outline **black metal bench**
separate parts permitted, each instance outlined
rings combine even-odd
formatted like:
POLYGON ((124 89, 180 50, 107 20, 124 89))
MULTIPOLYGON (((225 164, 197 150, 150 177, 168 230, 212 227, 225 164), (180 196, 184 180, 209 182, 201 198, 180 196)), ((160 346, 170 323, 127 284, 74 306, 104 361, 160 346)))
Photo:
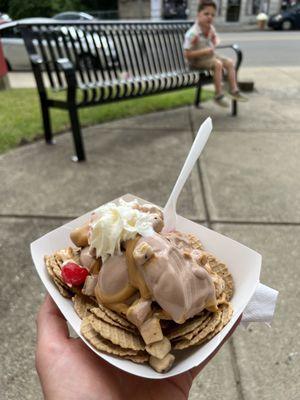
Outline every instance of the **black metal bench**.
MULTIPOLYGON (((78 114, 80 108, 149 95, 196 86, 195 106, 200 104, 202 86, 214 80, 211 71, 190 71, 186 63, 183 54, 183 45, 184 35, 192 23, 183 21, 161 22, 140 21, 136 22, 116 21, 104 22, 65 22, 26 24, 20 24, 21 30, 30 59, 40 98, 46 143, 53 143, 53 139, 49 111, 50 107, 68 110, 71 123, 76 155, 73 159, 80 161, 85 160, 85 154, 78 114), (61 100, 49 95, 48 86, 54 91, 66 91, 66 100, 61 100)), ((231 47, 236 53, 236 71, 242 62, 242 54, 237 45, 223 47, 231 47)), ((232 101, 232 114, 237 115, 237 103, 232 101)))

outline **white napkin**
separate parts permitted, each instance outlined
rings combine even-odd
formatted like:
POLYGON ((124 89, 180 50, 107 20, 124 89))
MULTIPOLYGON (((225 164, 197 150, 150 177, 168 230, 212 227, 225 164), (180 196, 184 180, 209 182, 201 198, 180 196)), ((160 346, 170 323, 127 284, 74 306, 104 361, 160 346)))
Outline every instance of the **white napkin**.
POLYGON ((263 284, 259 283, 253 295, 245 309, 242 318, 241 323, 246 329, 251 322, 262 322, 266 323, 270 327, 272 321, 275 309, 278 293, 279 292, 263 284))

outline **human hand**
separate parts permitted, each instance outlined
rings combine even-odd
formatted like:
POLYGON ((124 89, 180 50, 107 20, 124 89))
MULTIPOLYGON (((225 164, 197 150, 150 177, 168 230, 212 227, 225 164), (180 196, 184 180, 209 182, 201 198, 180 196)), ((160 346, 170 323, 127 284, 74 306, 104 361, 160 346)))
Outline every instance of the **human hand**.
POLYGON ((214 55, 214 48, 210 47, 208 47, 204 50, 206 50, 206 54, 207 56, 211 56, 214 55))
POLYGON ((198 42, 199 41, 199 37, 196 35, 195 34, 192 38, 191 43, 194 47, 198 42))
POLYGON ((37 319, 37 333, 36 366, 44 395, 45 400, 103 400, 107 399, 114 400, 129 399, 133 400, 141 399, 145 400, 154 398, 158 400, 183 400, 187 399, 193 380, 215 354, 232 333, 240 321, 240 317, 227 336, 210 357, 200 365, 186 372, 175 377, 154 381, 150 379, 141 378, 127 373, 114 367, 102 359, 89 349, 80 338, 70 338, 66 321, 52 299, 48 294, 40 309, 37 319))

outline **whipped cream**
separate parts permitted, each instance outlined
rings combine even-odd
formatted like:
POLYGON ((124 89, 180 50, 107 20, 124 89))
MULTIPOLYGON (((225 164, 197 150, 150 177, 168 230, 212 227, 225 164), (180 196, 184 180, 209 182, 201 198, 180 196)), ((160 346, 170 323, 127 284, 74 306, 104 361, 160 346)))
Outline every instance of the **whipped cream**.
POLYGON ((96 258, 101 257, 103 264, 111 255, 121 255, 121 242, 133 239, 139 234, 144 237, 152 236, 154 234, 153 223, 153 215, 148 212, 143 212, 136 208, 137 201, 127 202, 121 199, 118 205, 114 203, 108 203, 98 208, 92 216, 90 224, 90 230, 89 241, 91 248, 94 248, 96 252, 96 258))

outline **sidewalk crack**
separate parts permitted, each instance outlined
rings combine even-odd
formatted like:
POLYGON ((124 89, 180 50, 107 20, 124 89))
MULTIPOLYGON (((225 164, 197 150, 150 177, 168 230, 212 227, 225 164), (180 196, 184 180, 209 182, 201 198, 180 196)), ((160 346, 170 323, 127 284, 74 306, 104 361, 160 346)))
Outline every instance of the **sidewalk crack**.
POLYGON ((238 400, 245 400, 245 398, 242 383, 241 376, 237 360, 236 348, 235 347, 233 338, 230 338, 228 342, 229 344, 231 358, 231 362, 236 385, 236 388, 238 396, 238 400))

